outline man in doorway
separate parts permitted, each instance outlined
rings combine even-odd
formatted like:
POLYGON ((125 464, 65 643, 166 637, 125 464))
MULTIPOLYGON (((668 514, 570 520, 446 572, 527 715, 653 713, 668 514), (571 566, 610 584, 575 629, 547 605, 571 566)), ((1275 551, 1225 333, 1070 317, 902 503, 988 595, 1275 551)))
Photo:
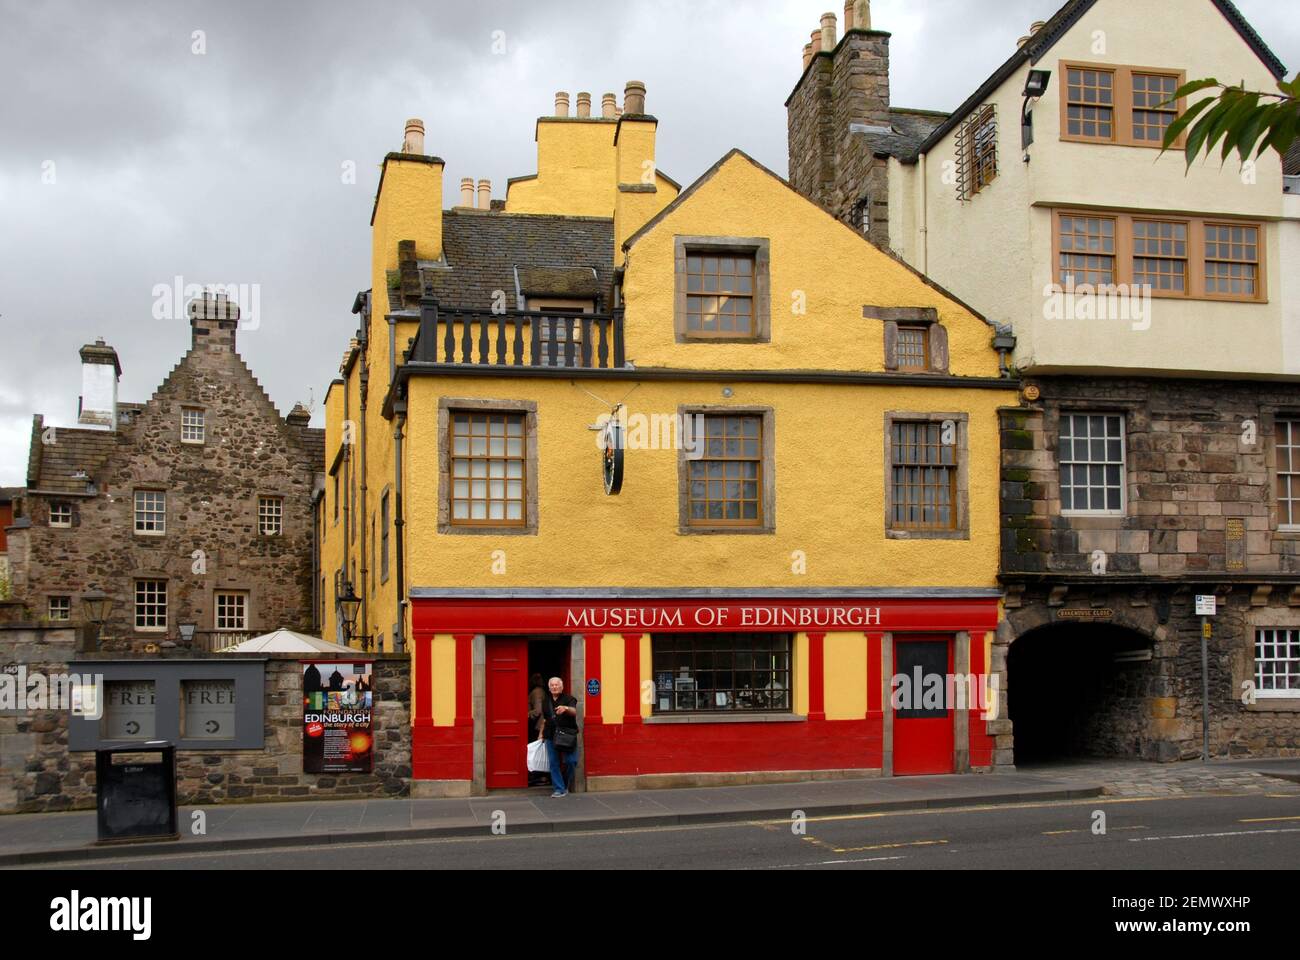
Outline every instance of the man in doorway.
POLYGON ((546 740, 552 783, 554 787, 553 798, 564 798, 573 787, 579 755, 577 744, 577 699, 565 693, 563 681, 557 677, 552 677, 547 685, 550 693, 543 703, 545 721, 544 736, 546 740))

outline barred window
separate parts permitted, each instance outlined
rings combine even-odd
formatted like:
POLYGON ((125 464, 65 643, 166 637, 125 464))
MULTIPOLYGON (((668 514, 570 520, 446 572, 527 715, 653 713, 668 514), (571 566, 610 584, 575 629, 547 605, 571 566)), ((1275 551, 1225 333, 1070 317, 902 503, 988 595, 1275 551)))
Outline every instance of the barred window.
POLYGON ((981 107, 960 126, 956 136, 958 195, 960 200, 967 201, 994 181, 998 174, 998 158, 997 143, 998 129, 996 107, 993 103, 981 107))
POLYGON ((67 621, 71 619, 71 597, 67 596, 50 596, 48 599, 48 619, 52 621, 67 621))
POLYGON ((1062 414, 1058 450, 1061 508, 1063 512, 1082 513, 1122 513, 1124 509, 1124 432, 1122 416, 1115 414, 1062 414))
POLYGON ((1181 222, 1135 220, 1133 224, 1134 282, 1140 286, 1148 286, 1155 290, 1168 291, 1182 294, 1187 292, 1188 248, 1187 240, 1188 224, 1181 222))
POLYGON ((1098 285, 1115 284, 1116 222, 1111 218, 1070 215, 1061 215, 1058 222, 1059 266, 1058 275, 1061 286, 1098 285))
POLYGON ((653 713, 771 711, 788 712, 792 711, 791 665, 791 637, 785 634, 679 634, 653 636, 651 643, 655 690, 653 713))
POLYGON ((901 371, 929 371, 929 343, 928 328, 924 326, 907 326, 899 325, 897 335, 897 369, 901 371))
POLYGON ((164 534, 166 526, 166 495, 164 491, 139 490, 134 493, 134 526, 136 534, 164 534))
POLYGON ((259 533, 264 536, 279 536, 283 530, 283 498, 275 497, 259 497, 258 504, 258 515, 259 533))
POLYGON ((1205 228, 1206 245, 1205 254, 1205 278, 1207 294, 1241 297, 1256 297, 1259 266, 1259 227, 1252 226, 1206 223, 1205 228))
POLYGON ((945 436, 945 423, 900 420, 892 423, 890 526, 900 530, 952 530, 958 527, 957 502, 957 452, 956 423, 951 424, 952 436, 945 436))
POLYGON ((721 338, 747 338, 754 336, 754 276, 755 258, 753 254, 734 253, 716 254, 691 253, 687 255, 686 286, 687 295, 686 332, 690 337, 721 338))
POLYGON ((452 411, 450 416, 451 476, 451 523, 461 525, 522 526, 526 523, 526 484, 525 413, 463 412, 452 411))
POLYGON ((181 442, 200 444, 205 443, 205 411, 198 408, 184 407, 181 412, 181 442))
POLYGON ((136 630, 159 631, 166 631, 168 622, 168 585, 166 580, 136 580, 135 587, 134 620, 136 630))
POLYGON ((1071 67, 1067 69, 1066 131, 1072 137, 1110 141, 1114 139, 1114 94, 1115 76, 1114 71, 1071 67))
POLYGON ((50 505, 49 521, 49 525, 53 527, 72 527, 73 513, 71 504, 63 502, 57 502, 50 505))
POLYGON ((215 629, 222 631, 244 631, 248 629, 247 605, 247 595, 243 593, 217 593, 215 597, 215 629))
POLYGON ((701 457, 687 461, 687 523, 693 526, 760 526, 762 522, 762 416, 702 415, 703 430, 701 457))
POLYGON ((1287 527, 1300 527, 1300 419, 1278 419, 1275 426, 1279 517, 1279 525, 1287 527))
POLYGON ((1258 629, 1256 633, 1255 650, 1255 684, 1257 696, 1263 698, 1300 698, 1300 629, 1258 629))

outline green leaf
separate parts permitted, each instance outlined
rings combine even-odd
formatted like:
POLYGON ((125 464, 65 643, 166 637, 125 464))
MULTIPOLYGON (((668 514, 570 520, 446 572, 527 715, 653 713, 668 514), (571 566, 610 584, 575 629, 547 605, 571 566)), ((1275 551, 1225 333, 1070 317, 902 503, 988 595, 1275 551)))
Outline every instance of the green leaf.
POLYGON ((1180 99, 1196 92, 1213 87, 1224 86, 1215 79, 1211 78, 1192 81, 1185 84, 1176 90, 1173 96, 1174 100, 1180 99))
POLYGON ((1171 148, 1182 133, 1199 114, 1216 102, 1214 98, 1205 98, 1191 105, 1188 110, 1175 119, 1166 131, 1162 152, 1171 148))

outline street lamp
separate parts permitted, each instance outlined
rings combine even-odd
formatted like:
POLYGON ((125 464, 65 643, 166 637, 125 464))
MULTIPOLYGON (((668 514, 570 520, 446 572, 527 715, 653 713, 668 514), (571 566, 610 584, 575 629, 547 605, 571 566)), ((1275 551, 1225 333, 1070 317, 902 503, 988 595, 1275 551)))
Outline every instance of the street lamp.
POLYGON ((361 600, 355 593, 351 581, 345 581, 342 593, 337 597, 344 623, 345 633, 345 641, 350 642, 353 637, 354 627, 361 600))
POLYGON ((108 620, 113 604, 113 599, 105 594, 96 587, 92 587, 90 591, 82 595, 83 613, 84 618, 93 628, 94 647, 98 649, 99 633, 104 623, 108 620))
POLYGON ((197 628, 197 624, 193 622, 183 622, 178 624, 178 633, 183 643, 187 648, 192 646, 193 638, 197 628))
POLYGON ((1051 70, 1031 69, 1028 74, 1024 91, 1024 102, 1022 108, 1022 149, 1026 151, 1026 162, 1028 162, 1027 148, 1033 143, 1033 133, 1032 116, 1029 112, 1029 105, 1031 100, 1039 99, 1045 94, 1050 82, 1051 70))

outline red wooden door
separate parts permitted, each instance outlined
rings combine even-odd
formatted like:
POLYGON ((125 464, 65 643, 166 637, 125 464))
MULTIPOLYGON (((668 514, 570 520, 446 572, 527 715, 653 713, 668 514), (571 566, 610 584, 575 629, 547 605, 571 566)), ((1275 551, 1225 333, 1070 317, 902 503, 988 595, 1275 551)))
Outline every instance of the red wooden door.
POLYGON ((898 700, 891 696, 891 706, 894 711, 893 736, 894 774, 898 776, 954 773, 954 710, 948 696, 948 678, 953 672, 953 638, 949 636, 920 636, 896 635, 894 642, 894 678, 907 677, 907 683, 896 688, 907 694, 898 700), (933 686, 939 684, 937 698, 933 686), (938 680, 926 680, 937 674, 938 680))
POLYGON ((524 640, 488 638, 486 642, 486 672, 485 695, 486 721, 486 784, 488 788, 525 788, 529 783, 526 763, 528 694, 527 686, 528 642, 524 640))

